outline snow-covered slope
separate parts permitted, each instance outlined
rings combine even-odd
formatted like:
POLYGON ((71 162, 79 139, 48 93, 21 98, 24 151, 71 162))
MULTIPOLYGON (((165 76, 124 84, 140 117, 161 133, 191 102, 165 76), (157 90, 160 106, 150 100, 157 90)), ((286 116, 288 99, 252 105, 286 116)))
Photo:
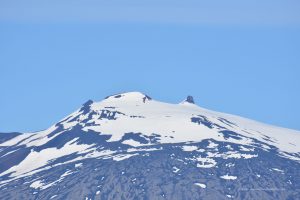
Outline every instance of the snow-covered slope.
MULTIPOLYGON (((278 160, 283 159, 292 163, 292 169, 299 167, 300 157, 300 132, 293 130, 272 126, 236 116, 212 111, 202 108, 194 104, 194 99, 190 95, 186 100, 178 104, 163 103, 152 99, 148 96, 138 92, 130 92, 110 96, 99 102, 88 101, 79 109, 56 124, 44 131, 32 133, 24 133, 0 134, 0 187, 5 188, 28 181, 28 187, 39 191, 54 187, 63 181, 65 177, 75 172, 71 170, 63 173, 56 180, 49 183, 44 179, 40 181, 41 174, 57 168, 75 164, 79 165, 92 159, 105 160, 122 163, 122 161, 133 159, 141 159, 151 153, 169 154, 170 158, 174 157, 179 148, 181 152, 190 154, 184 158, 185 162, 194 162, 196 168, 208 169, 216 168, 225 161, 232 161, 224 164, 231 167, 235 165, 232 159, 241 161, 258 159, 265 154, 275 156, 278 160), (191 152, 198 154, 191 157, 191 152), (169 148, 175 148, 173 153, 169 148)), ((219 179, 236 180, 238 177, 227 174, 220 174, 219 179)), ((204 189, 209 188, 206 184, 197 182, 193 184, 204 189)), ((180 173, 180 168, 172 167, 173 173, 180 173)), ((101 196, 99 191, 94 197, 101 196)))
MULTIPOLYGON (((89 101, 81 108, 45 131, 34 133, 24 134, 0 144, 2 146, 20 145, 33 146, 40 146, 46 143, 53 138, 48 136, 55 131, 61 129, 60 132, 70 130, 76 126, 81 126, 83 131, 87 132, 90 130, 103 134, 112 135, 108 141, 119 141, 123 137, 125 133, 141 133, 148 137, 154 134, 159 135, 159 143, 199 142, 204 139, 212 138, 218 141, 225 141, 248 145, 256 145, 254 139, 276 147, 282 153, 300 153, 300 131, 291 130, 268 125, 240 117, 222 113, 207 110, 196 105, 185 101, 179 104, 169 104, 156 101, 139 92, 132 92, 111 96, 100 102, 95 102, 89 101), (229 137, 225 134, 221 130, 232 131, 241 135, 238 137, 229 137)), ((133 146, 149 145, 136 142, 133 146)))

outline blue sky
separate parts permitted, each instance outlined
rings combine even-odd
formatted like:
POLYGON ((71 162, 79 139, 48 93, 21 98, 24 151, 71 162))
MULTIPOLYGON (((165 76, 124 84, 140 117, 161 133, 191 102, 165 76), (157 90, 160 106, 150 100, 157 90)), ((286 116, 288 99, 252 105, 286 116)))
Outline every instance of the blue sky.
POLYGON ((188 95, 193 95, 198 105, 214 110, 235 114, 276 125, 300 130, 299 116, 300 110, 300 11, 300 2, 288 0, 239 1, 233 0, 226 1, 214 0, 209 2, 192 0, 182 1, 172 0, 93 1, 66 0, 38 1, 0 0, 0 132, 19 131, 34 131, 46 128, 78 108, 83 103, 89 99, 98 101, 108 95, 125 91, 141 91, 158 100, 174 103, 180 102, 188 95))

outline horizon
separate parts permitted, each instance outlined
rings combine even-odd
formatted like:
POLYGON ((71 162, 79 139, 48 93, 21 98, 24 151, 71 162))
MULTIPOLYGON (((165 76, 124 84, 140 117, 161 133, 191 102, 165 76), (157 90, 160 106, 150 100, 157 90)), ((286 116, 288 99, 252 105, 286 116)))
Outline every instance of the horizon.
MULTIPOLYGON (((71 113, 67 114, 62 118, 50 125, 54 125, 63 119, 68 116, 73 112, 81 108, 86 102, 91 101, 94 103, 99 103, 109 97, 121 94, 134 93, 139 93, 148 96, 153 100, 163 103, 175 105, 179 105, 183 102, 187 100, 188 97, 192 97, 194 102, 193 104, 201 108, 206 109, 213 112, 219 112, 219 111, 211 109, 209 109, 205 107, 203 107, 197 103, 197 99, 195 99, 193 95, 190 94, 188 95, 180 101, 176 102, 171 102, 163 101, 159 100, 152 96, 146 93, 140 91, 134 90, 130 91, 122 91, 112 94, 105 96, 101 99, 97 100, 93 99, 89 99, 84 102, 80 105, 79 105, 77 109, 73 110, 71 113)), ((300 130, 293 129, 286 127, 279 126, 277 125, 271 124, 253 119, 243 116, 236 114, 229 113, 225 112, 220 112, 223 114, 227 114, 243 118, 250 120, 252 120, 256 122, 261 123, 272 126, 289 129, 298 131, 300 130)), ((32 131, 22 132, 25 133, 31 133, 45 130, 49 128, 50 126, 48 128, 32 131)), ((12 132, 20 132, 18 131, 9 131, 12 132)))

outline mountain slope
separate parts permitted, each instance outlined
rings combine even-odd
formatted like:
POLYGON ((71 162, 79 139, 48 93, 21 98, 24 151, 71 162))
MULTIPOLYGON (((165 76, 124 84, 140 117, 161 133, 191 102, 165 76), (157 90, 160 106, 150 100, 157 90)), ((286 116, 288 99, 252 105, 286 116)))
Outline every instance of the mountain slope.
POLYGON ((211 111, 201 108, 194 104, 193 98, 189 97, 180 104, 169 104, 156 101, 148 96, 138 92, 131 92, 109 96, 100 102, 88 101, 79 109, 48 129, 40 132, 30 133, 18 133, 0 134, 0 179, 1 199, 82 199, 86 198, 97 199, 197 199, 201 198, 210 199, 295 199, 300 198, 299 192, 300 180, 300 132, 292 130, 271 126, 236 116, 211 111))

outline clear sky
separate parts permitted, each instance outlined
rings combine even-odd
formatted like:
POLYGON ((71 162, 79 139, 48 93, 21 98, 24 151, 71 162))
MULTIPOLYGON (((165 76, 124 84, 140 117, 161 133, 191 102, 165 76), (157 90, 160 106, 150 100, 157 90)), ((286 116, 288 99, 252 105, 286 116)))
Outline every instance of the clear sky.
POLYGON ((157 100, 173 103, 179 103, 188 95, 193 95, 198 105, 213 110, 235 114, 279 126, 300 130, 300 11, 300 0, 244 0, 214 0, 207 2, 199 0, 132 0, 128 1, 120 0, 84 0, 31 0, 27 1, 15 0, 0 0, 0 132, 21 131, 35 131, 47 128, 78 108, 89 99, 98 101, 111 94, 128 91, 142 91, 157 100))

